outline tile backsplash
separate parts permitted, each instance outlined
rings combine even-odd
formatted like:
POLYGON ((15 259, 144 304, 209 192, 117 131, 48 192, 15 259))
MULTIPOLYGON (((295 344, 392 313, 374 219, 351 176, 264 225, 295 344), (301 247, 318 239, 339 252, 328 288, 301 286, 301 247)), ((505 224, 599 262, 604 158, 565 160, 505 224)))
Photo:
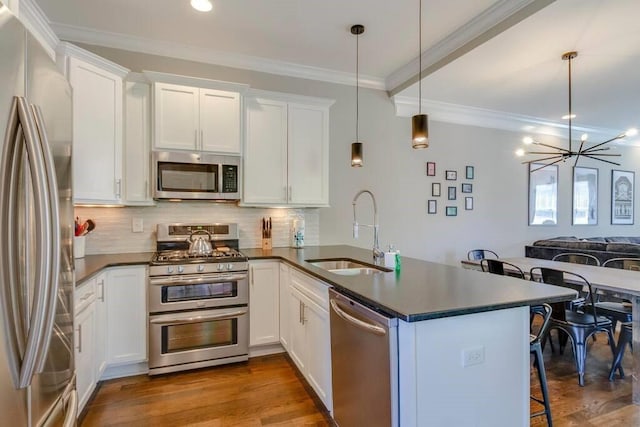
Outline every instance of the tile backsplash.
POLYGON ((140 207, 75 207, 75 214, 82 220, 93 219, 96 224, 96 229, 86 236, 86 254, 94 254, 139 252, 148 252, 155 251, 156 239, 155 235, 157 223, 177 222, 234 222, 239 225, 240 248, 254 248, 261 247, 261 218, 271 216, 273 227, 272 231, 273 247, 290 247, 290 230, 293 219, 300 217, 305 218, 305 245, 319 245, 319 209, 292 209, 244 208, 229 204, 223 204, 196 202, 158 202, 156 206, 140 207), (132 226, 134 218, 143 220, 143 233, 133 233, 132 226))

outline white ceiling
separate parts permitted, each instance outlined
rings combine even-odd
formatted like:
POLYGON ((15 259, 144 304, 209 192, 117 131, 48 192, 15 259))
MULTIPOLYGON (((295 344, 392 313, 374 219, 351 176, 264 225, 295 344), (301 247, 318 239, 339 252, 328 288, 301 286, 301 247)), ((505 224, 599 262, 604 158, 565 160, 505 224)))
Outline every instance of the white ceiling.
MULTIPOLYGON (((574 109, 577 124, 613 129, 640 127, 640 51, 640 0, 423 0, 423 63, 429 66, 429 58, 441 59, 444 53, 454 53, 441 66, 423 79, 423 98, 556 121, 567 111, 567 64, 559 58, 567 50, 577 50, 579 55, 574 62, 574 109), (467 41, 505 20, 510 12, 532 4, 546 6, 507 29, 465 54, 455 53, 466 33, 467 41)), ((213 0, 214 12, 205 14, 194 11, 187 0, 120 0, 100 1, 74 0, 35 0, 50 20, 53 28, 62 38, 120 47, 129 43, 133 51, 152 45, 209 53, 209 58, 234 58, 247 64, 267 63, 299 67, 352 76, 355 68, 355 37, 348 32, 351 24, 364 24, 367 30, 360 38, 360 74, 367 84, 392 90, 417 74, 418 28, 418 0, 322 0, 213 0)), ((398 95, 417 97, 416 87, 409 87, 398 95)))

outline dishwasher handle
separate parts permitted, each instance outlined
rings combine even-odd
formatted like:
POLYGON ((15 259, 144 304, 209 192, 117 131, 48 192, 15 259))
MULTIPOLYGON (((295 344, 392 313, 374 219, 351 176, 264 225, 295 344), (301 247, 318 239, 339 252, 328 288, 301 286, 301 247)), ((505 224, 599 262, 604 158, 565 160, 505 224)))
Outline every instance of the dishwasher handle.
POLYGON ((388 333, 384 328, 378 325, 373 323, 369 323, 352 316, 347 313, 340 308, 340 304, 336 299, 331 299, 330 302, 331 307, 336 314, 344 320, 361 329, 379 336, 384 336, 388 333))

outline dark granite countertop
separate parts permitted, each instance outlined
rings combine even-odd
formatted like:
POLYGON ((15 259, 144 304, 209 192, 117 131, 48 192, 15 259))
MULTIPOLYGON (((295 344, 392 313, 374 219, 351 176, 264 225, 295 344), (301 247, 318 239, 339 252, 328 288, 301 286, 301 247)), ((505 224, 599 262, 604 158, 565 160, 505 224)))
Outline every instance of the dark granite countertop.
POLYGON ((144 252, 142 253, 131 253, 109 254, 87 255, 83 258, 79 258, 75 259, 75 274, 76 286, 80 284, 98 273, 103 269, 108 267, 141 264, 148 264, 153 256, 153 252, 144 252))
POLYGON ((285 248, 275 248, 270 251, 263 251, 259 249, 241 249, 251 260, 264 259, 280 259, 332 285, 342 292, 368 305, 406 321, 416 321, 446 317, 549 302, 556 302, 568 300, 576 296, 576 292, 565 288, 530 282, 515 278, 496 275, 405 257, 401 258, 401 271, 368 275, 346 276, 338 275, 312 265, 304 260, 310 259, 347 258, 372 263, 372 251, 348 246, 314 246, 301 249, 285 248))

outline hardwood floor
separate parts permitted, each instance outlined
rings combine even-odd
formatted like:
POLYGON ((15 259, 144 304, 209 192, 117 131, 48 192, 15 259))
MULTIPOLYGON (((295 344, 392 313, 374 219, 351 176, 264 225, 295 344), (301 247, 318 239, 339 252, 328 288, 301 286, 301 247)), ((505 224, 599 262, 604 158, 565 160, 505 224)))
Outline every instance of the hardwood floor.
MULTIPOLYGON (((320 411, 322 407, 286 356, 276 355, 252 359, 245 363, 153 377, 139 376, 104 382, 86 411, 81 426, 213 426, 332 426, 329 415, 320 411)), ((554 427, 570 426, 591 427, 640 426, 640 406, 631 405, 631 358, 628 353, 624 359, 626 377, 609 382, 607 378, 611 356, 605 336, 599 335, 596 342, 589 341, 589 347, 584 387, 579 387, 571 352, 568 348, 564 355, 552 354, 548 345, 544 355, 549 386, 554 427)), ((532 420, 531 426, 545 426, 547 421, 543 416, 532 420)), ((539 394, 539 386, 533 374, 531 381, 533 393, 539 394)), ((531 406, 536 412, 539 406, 531 406)))

